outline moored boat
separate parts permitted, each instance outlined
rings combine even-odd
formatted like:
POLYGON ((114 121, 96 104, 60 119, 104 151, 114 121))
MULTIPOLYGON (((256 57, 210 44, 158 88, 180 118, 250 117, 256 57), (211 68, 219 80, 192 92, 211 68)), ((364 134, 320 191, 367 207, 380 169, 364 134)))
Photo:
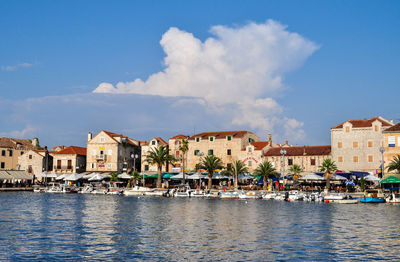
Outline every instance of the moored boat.
POLYGON ((145 194, 146 192, 150 192, 155 191, 152 189, 147 187, 143 187, 137 186, 133 188, 128 190, 124 190, 123 194, 126 196, 141 196, 145 194))
POLYGON ((239 198, 239 193, 235 191, 227 191, 225 192, 221 192, 219 193, 219 197, 222 199, 235 199, 239 198))
POLYGON ((400 203, 400 194, 396 193, 392 193, 384 199, 387 201, 385 202, 390 203, 400 203))

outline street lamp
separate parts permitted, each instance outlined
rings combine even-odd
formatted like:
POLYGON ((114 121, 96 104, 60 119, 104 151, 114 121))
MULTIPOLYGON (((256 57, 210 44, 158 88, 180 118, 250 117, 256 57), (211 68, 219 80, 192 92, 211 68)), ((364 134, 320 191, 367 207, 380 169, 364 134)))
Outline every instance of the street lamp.
POLYGON ((286 150, 282 149, 281 148, 280 153, 282 156, 282 167, 281 169, 282 173, 283 178, 285 174, 285 169, 284 156, 287 152, 286 150))
POLYGON ((140 156, 137 154, 132 153, 131 155, 131 159, 132 157, 134 161, 134 166, 133 164, 134 168, 134 171, 136 171, 136 159, 140 156))
POLYGON ((382 157, 381 170, 381 175, 383 179, 384 175, 384 155, 385 149, 383 146, 379 148, 379 150, 381 153, 382 157))

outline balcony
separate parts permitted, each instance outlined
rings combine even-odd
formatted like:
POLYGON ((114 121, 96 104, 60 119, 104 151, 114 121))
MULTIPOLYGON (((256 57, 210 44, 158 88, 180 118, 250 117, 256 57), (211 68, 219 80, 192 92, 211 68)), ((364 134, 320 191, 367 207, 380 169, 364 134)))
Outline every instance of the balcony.
POLYGON ((100 155, 96 155, 96 160, 106 161, 107 159, 107 155, 103 154, 98 154, 100 155))
POLYGON ((54 170, 71 170, 74 168, 71 166, 54 166, 54 170))

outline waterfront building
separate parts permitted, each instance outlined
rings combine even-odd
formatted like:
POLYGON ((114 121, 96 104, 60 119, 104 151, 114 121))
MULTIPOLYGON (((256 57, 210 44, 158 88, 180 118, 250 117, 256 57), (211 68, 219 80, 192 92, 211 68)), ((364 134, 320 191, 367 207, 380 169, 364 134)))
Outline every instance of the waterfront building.
POLYGON ((383 154, 385 166, 386 166, 392 161, 395 156, 400 155, 400 122, 395 125, 383 131, 383 140, 384 148, 385 150, 383 154))
POLYGON ((332 128, 331 129, 332 159, 336 162, 338 170, 347 171, 358 171, 371 172, 375 173, 381 166, 381 158, 380 147, 382 147, 383 139, 383 131, 393 126, 393 123, 381 117, 372 117, 374 118, 366 119, 348 120, 332 128))
POLYGON ((86 171, 91 172, 119 172, 126 171, 129 169, 134 169, 139 170, 140 166, 140 143, 136 140, 123 135, 102 130, 97 135, 93 137, 91 132, 88 133, 86 166, 86 171), (139 156, 139 158, 135 158, 135 154, 139 156))
POLYGON ((22 155, 26 152, 30 150, 36 150, 38 145, 38 139, 36 138, 31 141, 27 139, 18 139, 14 138, 0 137, 0 170, 16 170, 20 169, 18 163, 18 157, 22 155))
POLYGON ((29 174, 33 175, 37 175, 47 170, 48 171, 52 171, 53 159, 52 155, 50 155, 54 152, 48 152, 46 149, 42 150, 36 150, 30 149, 18 157, 18 160, 19 170, 24 170, 29 174), (47 162, 46 159, 46 154, 47 156, 47 162), (47 164, 47 169, 46 166, 46 162, 47 164))
POLYGON ((187 155, 187 168, 194 171, 196 164, 200 163, 200 158, 209 155, 214 155, 220 158, 224 166, 229 168, 232 165, 233 161, 241 159, 242 155, 242 150, 252 143, 259 141, 259 137, 253 133, 248 131, 221 131, 217 132, 207 132, 196 134, 189 138, 189 149, 187 155))
POLYGON ((183 159, 183 154, 181 150, 182 140, 188 140, 190 136, 186 136, 184 135, 180 134, 173 137, 172 137, 168 140, 169 150, 170 155, 174 156, 176 160, 174 164, 173 162, 171 169, 170 167, 170 171, 175 172, 181 172, 183 166, 182 159, 186 160, 185 161, 185 171, 188 171, 187 166, 187 162, 186 155, 188 154, 188 150, 186 153, 185 157, 183 159))
POLYGON ((86 156, 87 152, 86 148, 74 146, 70 146, 58 151, 52 153, 53 159, 53 172, 63 174, 80 173, 85 172, 86 168, 86 156))
MULTIPOLYGON (((147 171, 153 172, 157 172, 157 165, 155 164, 151 164, 146 161, 145 160, 147 155, 149 151, 160 146, 166 146, 168 149, 168 144, 165 140, 160 137, 155 137, 141 145, 141 153, 142 157, 141 168, 142 172, 149 172, 147 171)), ((162 172, 164 172, 168 171, 168 163, 165 163, 162 168, 162 172)))
POLYGON ((328 146, 296 146, 276 147, 270 149, 264 153, 264 160, 271 162, 277 171, 282 174, 288 174, 290 167, 296 164, 302 168, 304 172, 319 172, 319 166, 323 163, 324 159, 331 158, 331 146, 327 145, 328 146))

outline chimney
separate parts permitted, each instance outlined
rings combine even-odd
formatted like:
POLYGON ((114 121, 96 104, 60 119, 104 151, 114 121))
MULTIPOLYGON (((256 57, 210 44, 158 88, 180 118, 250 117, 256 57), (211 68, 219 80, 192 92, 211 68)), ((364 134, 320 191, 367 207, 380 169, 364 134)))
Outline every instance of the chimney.
POLYGON ((286 140, 285 143, 285 145, 289 145, 288 142, 288 140, 286 140))
POLYGON ((36 147, 38 144, 38 138, 33 138, 32 143, 32 145, 36 147))
POLYGON ((272 136, 269 132, 268 137, 269 146, 270 145, 272 145, 272 136))
POLYGON ((88 141, 92 140, 92 133, 90 132, 88 132, 88 141))

